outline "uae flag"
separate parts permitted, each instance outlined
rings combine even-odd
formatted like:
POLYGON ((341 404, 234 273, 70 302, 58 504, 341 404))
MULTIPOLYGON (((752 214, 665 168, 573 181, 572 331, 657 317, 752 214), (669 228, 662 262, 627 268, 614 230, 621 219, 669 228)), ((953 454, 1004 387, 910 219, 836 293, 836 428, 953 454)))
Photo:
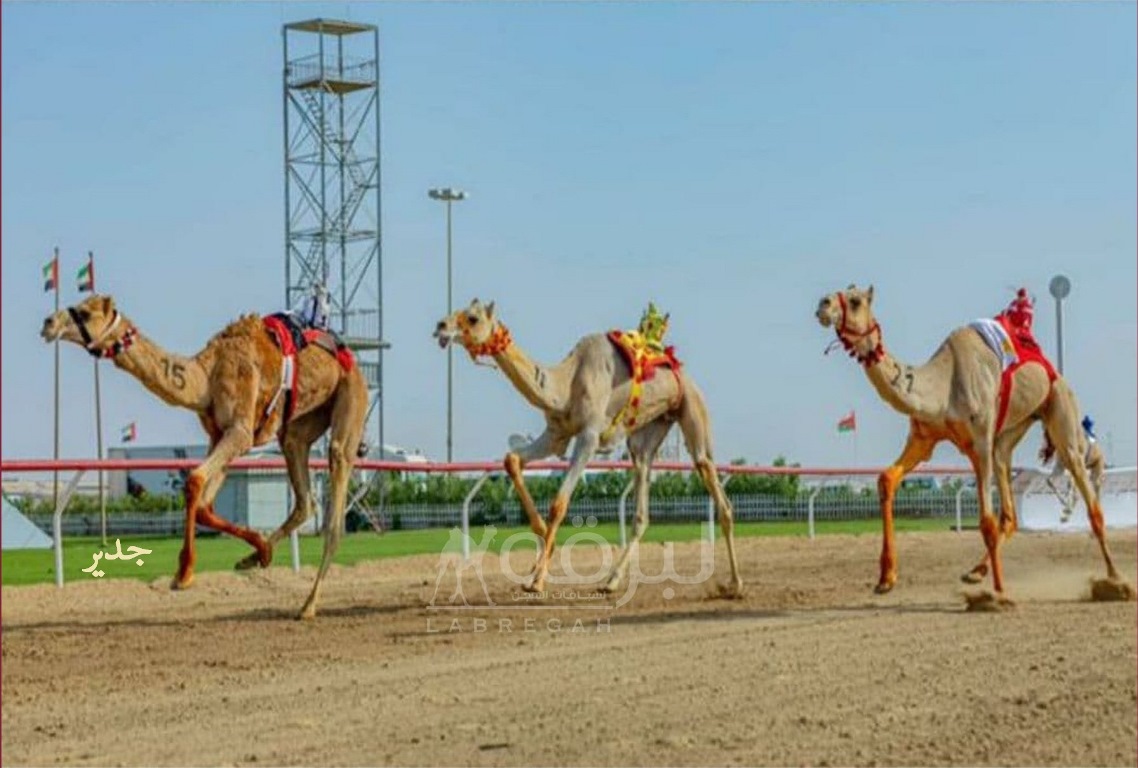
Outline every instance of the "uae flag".
POLYGON ((43 267, 44 291, 46 292, 54 289, 58 289, 59 282, 58 275, 58 257, 52 257, 54 258, 43 267))
POLYGON ((78 292, 94 292, 94 274, 93 255, 89 255, 88 262, 80 268, 77 274, 78 292))
POLYGON ((131 442, 137 439, 137 431, 135 422, 131 422, 131 423, 123 427, 121 433, 121 442, 131 442))
POLYGON ((856 431, 856 420, 854 411, 851 410, 849 414, 840 420, 837 425, 837 430, 839 433, 856 431))

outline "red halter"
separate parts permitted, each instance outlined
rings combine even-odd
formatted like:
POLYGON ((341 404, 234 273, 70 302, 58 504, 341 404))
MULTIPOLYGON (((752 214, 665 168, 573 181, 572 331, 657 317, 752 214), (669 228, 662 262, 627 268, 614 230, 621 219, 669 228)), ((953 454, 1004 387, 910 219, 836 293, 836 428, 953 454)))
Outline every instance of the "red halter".
POLYGON ((841 324, 836 329, 837 337, 846 351, 861 364, 867 368, 879 362, 884 358, 885 352, 881 338, 881 330, 879 324, 875 321, 872 326, 863 332, 854 332, 847 326, 847 308, 845 292, 838 292, 838 298, 841 309, 841 324), (863 353, 857 351, 855 343, 869 336, 875 332, 879 333, 876 345, 870 351, 863 353))

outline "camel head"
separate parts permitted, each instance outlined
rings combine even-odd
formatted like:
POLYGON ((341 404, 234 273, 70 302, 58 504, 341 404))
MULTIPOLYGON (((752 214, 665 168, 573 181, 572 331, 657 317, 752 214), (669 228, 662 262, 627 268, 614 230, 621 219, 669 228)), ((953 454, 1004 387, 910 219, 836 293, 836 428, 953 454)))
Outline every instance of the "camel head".
POLYGON ((105 351, 123 339, 132 329, 115 307, 114 299, 108 295, 92 295, 80 303, 56 312, 45 319, 40 334, 46 342, 61 340, 81 345, 95 356, 104 356, 105 351))
POLYGON ((823 327, 833 327, 841 344, 850 354, 864 364, 871 364, 878 361, 883 354, 880 327, 873 314, 872 305, 874 290, 872 285, 865 289, 860 289, 851 284, 848 288, 823 297, 818 304, 815 316, 823 327))
POLYGON ((440 347, 445 349, 451 342, 461 344, 473 358, 483 355, 496 355, 510 345, 509 332, 497 319, 494 302, 483 304, 477 297, 466 307, 456 311, 438 322, 433 335, 440 347))

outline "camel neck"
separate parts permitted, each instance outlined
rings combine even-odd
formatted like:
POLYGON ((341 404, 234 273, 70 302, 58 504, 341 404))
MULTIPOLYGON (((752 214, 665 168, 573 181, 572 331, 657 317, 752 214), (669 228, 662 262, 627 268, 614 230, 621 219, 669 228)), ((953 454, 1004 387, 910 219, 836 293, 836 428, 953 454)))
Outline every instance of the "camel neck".
POLYGON ((866 374, 870 382, 883 400, 900 413, 921 419, 934 420, 941 417, 944 405, 943 398, 937 399, 944 387, 941 379, 946 376, 939 376, 942 356, 939 352, 923 366, 912 366, 902 362, 886 351, 877 363, 866 366, 866 374))
POLYGON ((198 357, 189 358, 166 351, 142 334, 137 334, 131 346, 113 357, 114 365, 138 380, 147 389, 168 404, 200 412, 205 411, 209 407, 208 384, 208 372, 198 357))
POLYGON ((492 358, 520 394, 532 405, 546 412, 559 411, 564 406, 565 400, 559 386, 559 379, 554 373, 531 358, 516 344, 512 344, 492 358))

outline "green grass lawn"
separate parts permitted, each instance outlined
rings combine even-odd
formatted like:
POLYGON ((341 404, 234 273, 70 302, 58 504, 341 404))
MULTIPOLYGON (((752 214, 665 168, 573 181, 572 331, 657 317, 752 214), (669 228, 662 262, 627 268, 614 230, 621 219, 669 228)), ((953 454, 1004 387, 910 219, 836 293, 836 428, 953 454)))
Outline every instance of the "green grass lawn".
MULTIPOLYGON (((343 566, 374 559, 443 552, 448 540, 450 529, 427 529, 408 531, 390 531, 380 535, 373 532, 345 534, 334 561, 343 566)), ((130 561, 101 561, 99 567, 105 574, 104 578, 133 578, 147 580, 174 575, 182 539, 167 537, 119 536, 122 549, 126 553, 131 545, 154 551, 148 555, 140 555, 130 561)), ((0 582, 5 585, 33 584, 54 581, 53 550, 5 551, 0 558, 0 582)), ((235 562, 252 551, 246 543, 228 536, 199 536, 197 540, 197 572, 231 570, 235 562)), ((91 565, 96 551, 115 551, 114 537, 105 549, 97 536, 64 538, 65 580, 90 579, 92 575, 81 571, 91 565)), ((736 524, 737 536, 799 536, 807 534, 805 522, 745 522, 736 524)), ((701 527, 693 522, 651 525, 643 538, 648 542, 697 540, 701 534, 701 527)), ((880 520, 817 522, 816 534, 879 534, 881 529, 880 520)), ((585 544, 599 535, 611 543, 619 543, 619 527, 608 523, 589 528, 562 525, 557 541, 564 543, 570 536, 587 531, 591 535, 577 540, 585 544)), ((949 518, 932 519, 897 519, 897 531, 948 531, 954 526, 949 518)), ((301 562, 305 565, 318 565, 322 551, 323 538, 309 535, 300 537, 301 562)), ((528 528, 503 528, 496 531, 489 548, 496 553, 512 535, 528 532, 528 528)), ((273 567, 290 567, 291 559, 287 540, 279 544, 274 554, 273 567)), ((476 544, 483 538, 483 528, 471 528, 471 535, 476 544)), ((515 540, 511 542, 523 550, 534 545, 515 540)))

